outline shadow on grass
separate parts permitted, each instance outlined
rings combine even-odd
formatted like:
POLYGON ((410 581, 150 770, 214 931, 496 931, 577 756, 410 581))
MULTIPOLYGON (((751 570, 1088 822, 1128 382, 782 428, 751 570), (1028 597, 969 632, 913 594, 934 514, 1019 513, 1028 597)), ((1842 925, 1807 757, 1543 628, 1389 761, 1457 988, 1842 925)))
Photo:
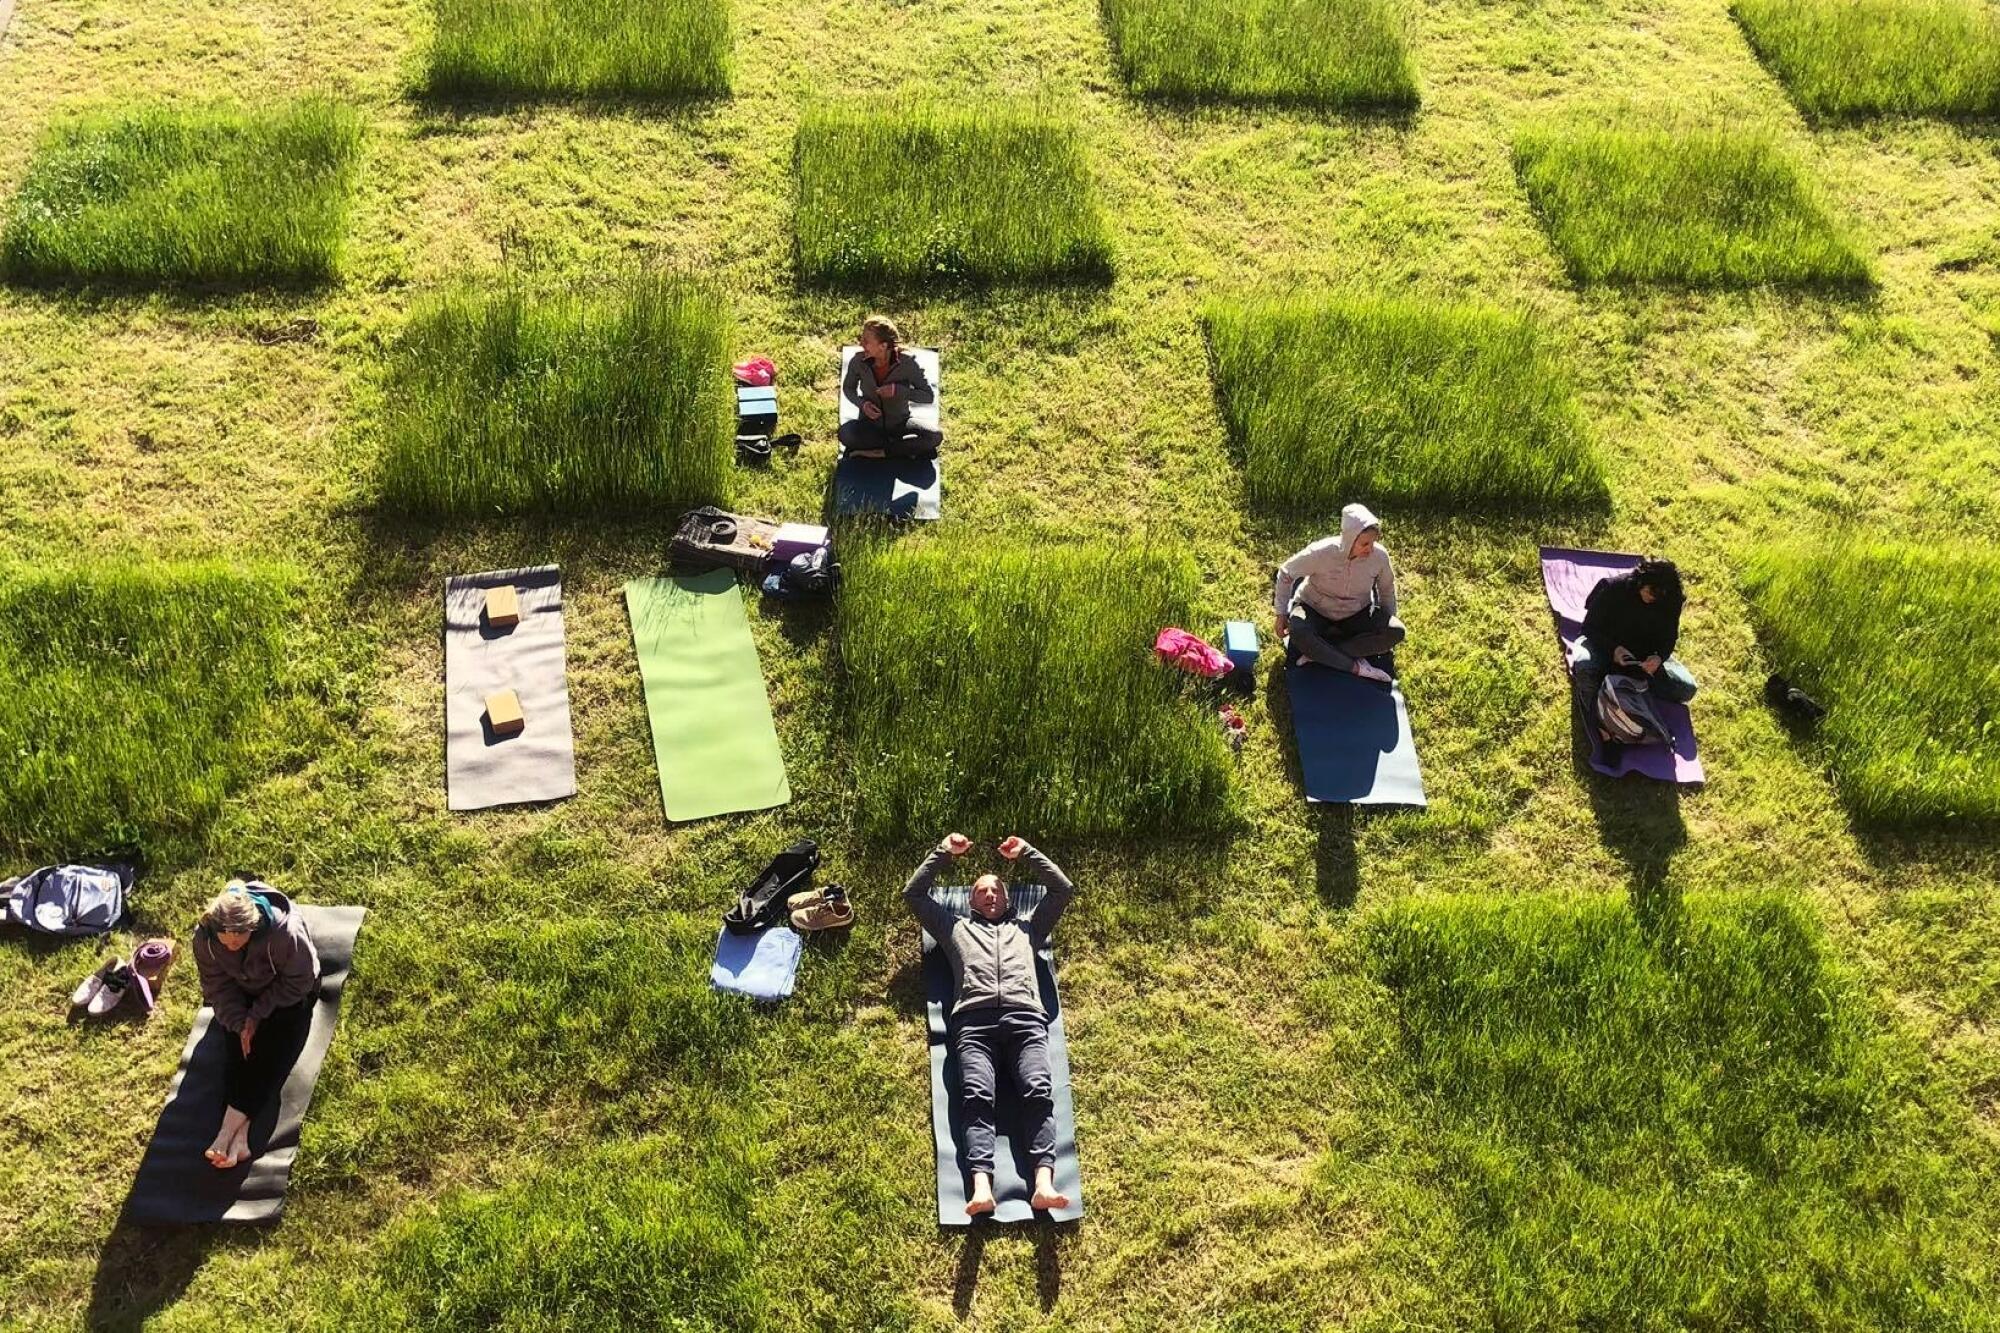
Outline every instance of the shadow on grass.
POLYGON ((418 80, 407 91, 407 102, 415 111, 414 137, 421 138, 487 132, 491 128, 482 121, 556 109, 600 120, 640 119, 692 133, 711 128, 730 105, 729 93, 697 92, 669 95, 507 92, 440 89, 418 80))
POLYGON ((1297 129, 1340 129, 1389 132, 1400 137, 1416 131, 1422 108, 1417 100, 1403 102, 1331 103, 1306 95, 1241 96, 1224 94, 1204 95, 1171 95, 1139 94, 1121 89, 1118 100, 1152 127, 1178 136, 1197 129, 1216 127, 1239 132, 1246 112, 1265 118, 1297 120, 1297 129))
MULTIPOLYGON (((1323 904, 1338 911, 1353 908, 1361 889, 1356 839, 1357 824, 1369 817, 1370 811, 1346 804, 1314 804, 1307 802, 1304 777, 1298 754, 1285 679, 1283 651, 1272 652, 1273 664, 1265 675, 1263 690, 1267 714, 1276 738, 1287 783, 1299 797, 1315 830, 1315 889, 1323 904)), ((1393 813, 1399 808, 1389 807, 1383 813, 1393 813)))
POLYGON ((1689 839, 1680 808, 1680 786, 1635 775, 1609 779, 1590 769, 1588 746, 1580 726, 1572 727, 1574 761, 1581 772, 1604 846, 1626 867, 1633 907, 1642 926, 1652 933, 1673 928, 1679 919, 1680 897, 1679 890, 1668 883, 1671 862, 1689 839))
POLYGON ((257 1229, 211 1224, 183 1227, 139 1226, 121 1217, 100 1252, 83 1324, 91 1330, 138 1330, 155 1315, 178 1300, 212 1252, 223 1249, 246 1250, 262 1245, 263 1233, 257 1229))
POLYGON ((1038 1221, 1023 1226, 977 1223, 965 1231, 953 1284, 952 1303, 955 1315, 962 1320, 971 1316, 984 1254, 989 1243, 1005 1245, 1030 1244, 1035 1252, 1037 1300, 1043 1314, 1051 1313, 1060 1298, 1062 1289, 1062 1250, 1078 1232, 1079 1223, 1038 1221))

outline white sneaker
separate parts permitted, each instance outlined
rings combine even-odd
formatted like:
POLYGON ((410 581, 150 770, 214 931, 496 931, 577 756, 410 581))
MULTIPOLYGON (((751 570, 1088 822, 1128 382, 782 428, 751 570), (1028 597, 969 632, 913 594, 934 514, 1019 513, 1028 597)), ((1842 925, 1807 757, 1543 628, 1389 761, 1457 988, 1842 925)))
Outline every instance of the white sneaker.
POLYGON ((83 980, 73 993, 72 1000, 73 1006, 80 1007, 89 1005, 103 987, 106 974, 112 965, 112 960, 107 960, 83 980))
POLYGON ((1355 674, 1364 679, 1383 684, 1393 684, 1393 677, 1372 663, 1365 660, 1357 660, 1354 669, 1355 674))

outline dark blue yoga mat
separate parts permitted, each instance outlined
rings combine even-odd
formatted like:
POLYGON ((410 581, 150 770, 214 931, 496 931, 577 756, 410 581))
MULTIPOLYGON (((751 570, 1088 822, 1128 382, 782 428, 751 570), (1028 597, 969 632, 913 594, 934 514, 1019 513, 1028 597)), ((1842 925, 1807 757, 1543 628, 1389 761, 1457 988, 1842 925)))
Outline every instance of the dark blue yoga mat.
MULTIPOLYGON (((1073 1221, 1083 1217, 1080 1171, 1076 1151, 1075 1119, 1065 1031, 1051 951, 1046 945, 1037 951, 1041 1003, 1048 1015, 1048 1049, 1057 1133, 1055 1184, 1071 1200, 1068 1208, 1038 1214, 1031 1206, 1033 1166, 1025 1157, 1026 1138, 1009 1114, 1011 1083, 1004 1070, 1000 1079, 994 1188, 998 1205, 991 1219, 1004 1224, 1034 1220, 1073 1221)), ((939 1225, 961 1227, 973 1224, 964 1209, 971 1187, 970 1173, 962 1166, 963 1130, 949 1012, 956 995, 951 965, 926 932, 923 938, 923 973, 926 993, 939 1225)), ((1009 886, 1015 918, 1025 922, 1042 900, 1046 889, 1039 885, 1009 886)), ((934 888, 932 897, 960 916, 970 913, 969 888, 934 888)))
POLYGON ((834 511, 837 516, 882 515, 900 520, 931 521, 941 518, 941 473, 937 460, 897 460, 842 457, 834 472, 834 511))
POLYGON ((1427 802, 1405 701, 1398 689, 1319 665, 1287 665, 1286 682, 1306 794, 1310 802, 1425 807, 1427 802))

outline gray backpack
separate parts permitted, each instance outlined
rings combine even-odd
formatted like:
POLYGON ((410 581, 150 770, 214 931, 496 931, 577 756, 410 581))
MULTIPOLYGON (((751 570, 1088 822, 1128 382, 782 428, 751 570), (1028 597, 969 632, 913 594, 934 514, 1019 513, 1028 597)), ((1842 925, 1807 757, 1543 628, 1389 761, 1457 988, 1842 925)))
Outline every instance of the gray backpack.
POLYGON ((1610 673, 1603 678, 1596 702, 1596 709, 1601 726, 1610 733, 1613 740, 1625 744, 1639 744, 1654 741, 1672 744, 1672 734, 1656 714, 1646 678, 1610 673))
POLYGON ((133 877, 129 867, 101 865, 65 865, 45 867, 17 880, 0 880, 0 895, 4 895, 6 922, 34 930, 60 936, 98 935, 110 932, 124 914, 125 896, 133 877))

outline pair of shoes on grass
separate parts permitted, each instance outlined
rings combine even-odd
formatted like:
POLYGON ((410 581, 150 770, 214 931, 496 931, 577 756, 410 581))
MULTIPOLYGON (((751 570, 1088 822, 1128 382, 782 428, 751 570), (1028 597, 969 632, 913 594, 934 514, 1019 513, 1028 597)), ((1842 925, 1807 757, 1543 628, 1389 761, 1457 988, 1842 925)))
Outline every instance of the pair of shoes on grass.
POLYGON ((157 1002, 157 996, 175 955, 175 946, 171 940, 155 939, 142 944, 132 958, 107 960, 81 982, 72 995, 73 1006, 83 1008, 90 1017, 104 1017, 118 1007, 128 994, 136 994, 145 1011, 150 1014, 157 1002))
POLYGON ((847 928, 854 923, 855 913, 843 886, 835 884, 792 895, 786 900, 793 929, 806 933, 847 928))

